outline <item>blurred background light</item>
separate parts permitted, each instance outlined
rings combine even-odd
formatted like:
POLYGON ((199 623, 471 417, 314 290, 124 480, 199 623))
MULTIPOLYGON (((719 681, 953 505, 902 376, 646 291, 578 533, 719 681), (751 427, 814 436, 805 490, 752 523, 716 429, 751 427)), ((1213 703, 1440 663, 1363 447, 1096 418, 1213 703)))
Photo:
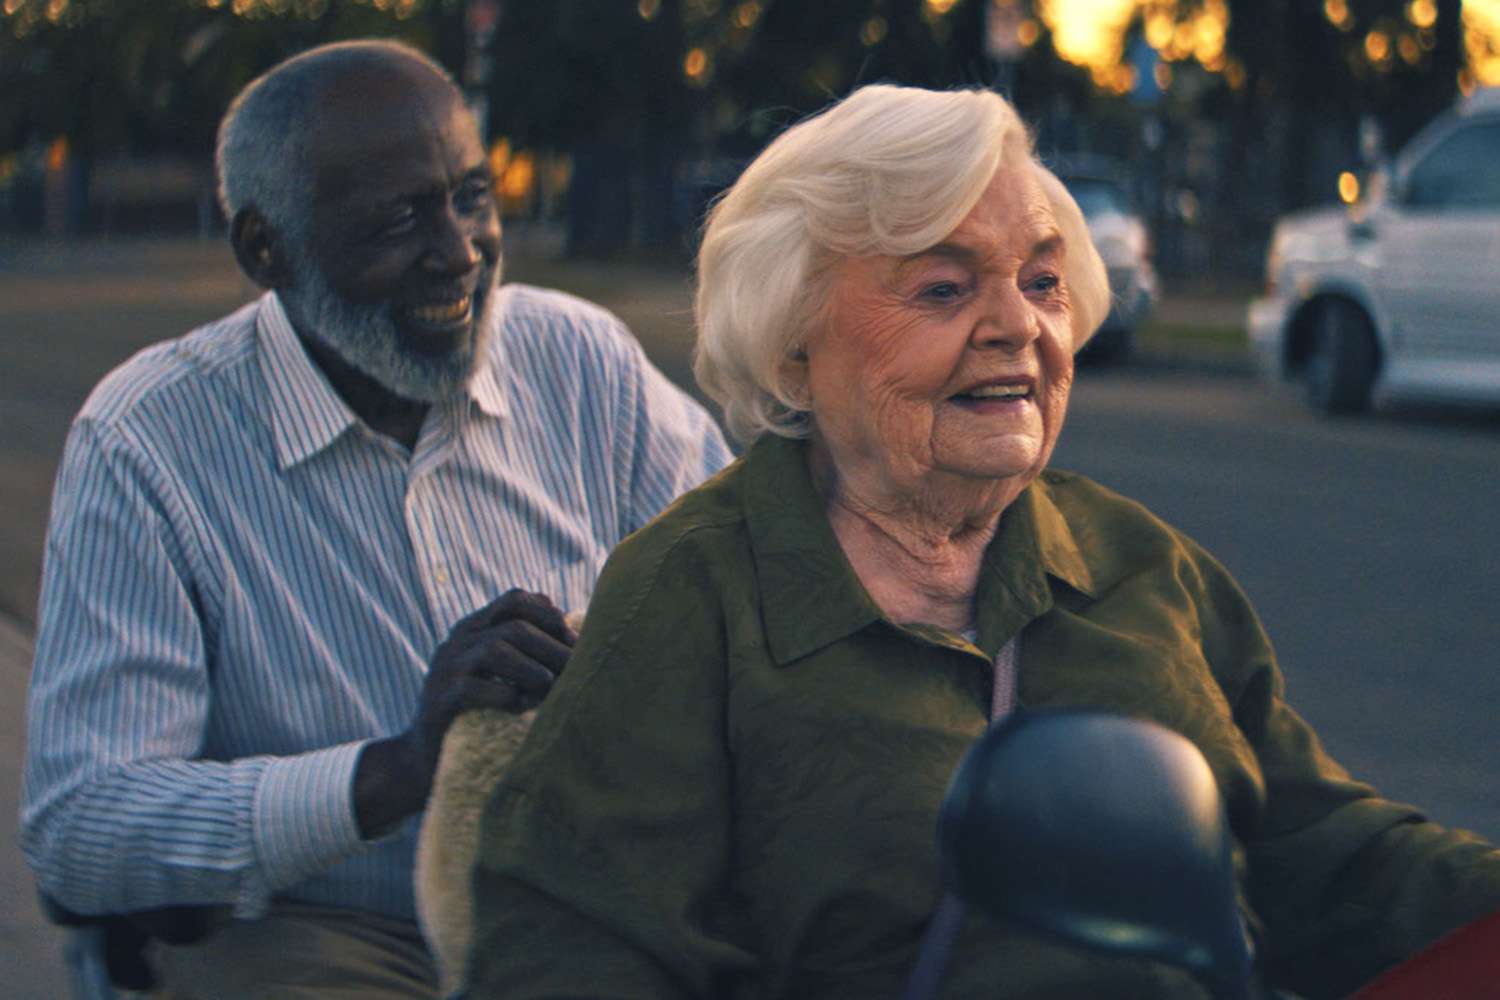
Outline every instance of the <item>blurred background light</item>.
POLYGON ((1438 11, 1434 0, 1411 0, 1407 7, 1407 18, 1415 26, 1421 28, 1430 28, 1436 23, 1438 11))
POLYGON ((685 56, 683 62, 683 73, 690 84, 701 87, 707 84, 710 70, 710 62, 708 54, 703 47, 693 47, 685 56))
POLYGON ((1054 46, 1059 56, 1070 62, 1096 71, 1095 79, 1110 79, 1121 58, 1124 33, 1137 14, 1138 0, 1039 0, 1038 13, 1051 32, 1054 46))
POLYGON ((1469 85, 1500 86, 1500 0, 1463 0, 1463 19, 1468 67, 1471 72, 1469 85))
POLYGON ((753 26, 761 15, 763 9, 761 3, 751 1, 739 4, 734 10, 732 20, 735 26, 742 29, 747 29, 753 26))
POLYGON ((1330 23, 1343 31, 1351 30, 1355 24, 1348 8, 1346 0, 1325 0, 1323 7, 1325 16, 1330 23))
POLYGON ((1347 204, 1353 204, 1358 200, 1360 191, 1360 182, 1354 173, 1345 170, 1338 177, 1338 193, 1341 201, 1347 204))

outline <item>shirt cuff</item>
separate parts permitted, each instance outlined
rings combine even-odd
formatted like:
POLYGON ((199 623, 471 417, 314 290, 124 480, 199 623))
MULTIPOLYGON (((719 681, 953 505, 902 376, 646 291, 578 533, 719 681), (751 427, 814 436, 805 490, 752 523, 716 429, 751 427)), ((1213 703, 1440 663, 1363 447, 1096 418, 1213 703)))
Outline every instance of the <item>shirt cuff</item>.
POLYGON ((271 759, 261 776, 254 801, 252 820, 258 862, 270 893, 278 892, 320 873, 363 848, 353 804, 353 781, 357 762, 366 742, 354 742, 304 754, 271 759))

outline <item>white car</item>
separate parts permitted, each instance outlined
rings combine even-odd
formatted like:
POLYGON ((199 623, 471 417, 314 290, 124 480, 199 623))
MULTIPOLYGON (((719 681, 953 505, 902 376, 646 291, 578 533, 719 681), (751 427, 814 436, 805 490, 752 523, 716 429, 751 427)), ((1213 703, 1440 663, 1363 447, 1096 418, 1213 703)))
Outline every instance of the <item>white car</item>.
POLYGON ((1151 257, 1151 246, 1145 222, 1132 203, 1120 168, 1101 158, 1076 157, 1055 171, 1078 203, 1094 243, 1106 267, 1113 303, 1109 316, 1083 349, 1084 356, 1096 360, 1124 360, 1132 352, 1135 330, 1148 316, 1158 295, 1158 283, 1151 257))
POLYGON ((1289 215, 1276 223, 1267 259, 1267 295, 1250 303, 1248 335, 1259 367, 1269 378, 1302 381, 1311 405, 1328 413, 1363 411, 1374 399, 1408 397, 1459 402, 1500 403, 1500 87, 1481 90, 1427 126, 1397 156, 1391 168, 1375 173, 1366 197, 1349 208, 1330 208, 1289 215))

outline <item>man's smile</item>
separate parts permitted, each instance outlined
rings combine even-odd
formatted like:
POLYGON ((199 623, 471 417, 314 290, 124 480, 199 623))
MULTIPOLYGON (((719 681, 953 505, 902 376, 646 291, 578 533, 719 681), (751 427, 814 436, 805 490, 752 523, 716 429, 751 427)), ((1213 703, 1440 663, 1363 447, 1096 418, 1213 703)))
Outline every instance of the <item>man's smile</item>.
POLYGON ((468 322, 471 316, 473 298, 470 294, 462 297, 446 301, 406 307, 406 315, 420 325, 439 327, 446 327, 461 322, 468 322))

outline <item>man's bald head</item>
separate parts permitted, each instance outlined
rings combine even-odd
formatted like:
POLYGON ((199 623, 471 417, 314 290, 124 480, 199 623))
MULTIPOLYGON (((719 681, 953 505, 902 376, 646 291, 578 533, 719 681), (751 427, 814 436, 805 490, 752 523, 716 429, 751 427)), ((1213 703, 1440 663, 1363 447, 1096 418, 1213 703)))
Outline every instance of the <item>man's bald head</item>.
MULTIPOLYGON (((241 91, 224 116, 217 136, 216 171, 219 200, 226 219, 232 220, 242 209, 254 208, 271 228, 293 244, 303 243, 313 187, 307 155, 320 114, 327 109, 323 97, 336 84, 358 85, 361 80, 370 82, 372 92, 385 93, 387 87, 374 87, 376 83, 408 82, 414 90, 437 85, 458 95, 459 91, 451 76, 428 56, 404 44, 386 40, 360 40, 319 46, 276 65, 241 91)), ((381 114, 383 102, 375 100, 364 107, 368 114, 381 114)))

